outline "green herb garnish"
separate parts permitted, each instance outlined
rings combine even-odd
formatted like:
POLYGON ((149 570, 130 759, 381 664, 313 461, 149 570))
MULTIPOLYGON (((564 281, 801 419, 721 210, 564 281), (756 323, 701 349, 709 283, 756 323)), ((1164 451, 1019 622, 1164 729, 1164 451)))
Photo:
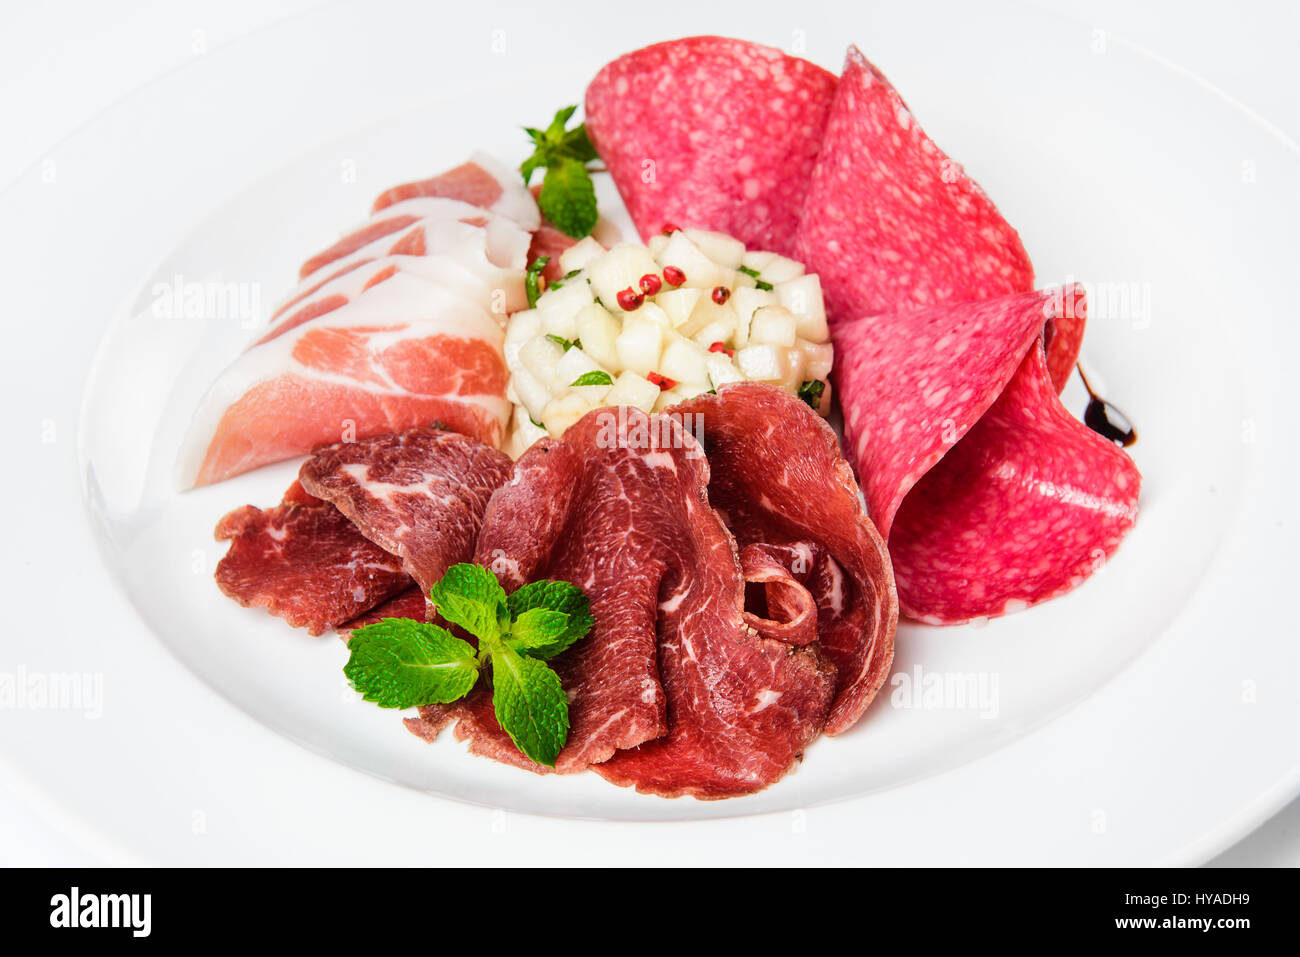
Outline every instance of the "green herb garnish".
POLYGON ((347 645, 351 654, 343 673, 364 698, 387 708, 406 708, 457 701, 473 690, 485 665, 491 664, 494 708, 499 723, 522 753, 542 765, 553 766, 569 731, 568 701, 557 674, 545 663, 586 635, 594 623, 588 599, 578 587, 565 581, 541 581, 526 585, 508 596, 490 569, 474 564, 453 565, 429 593, 441 616, 477 638, 477 648, 438 625, 409 619, 391 618, 355 629, 347 645))
POLYGON ((528 304, 530 308, 536 307, 538 299, 541 293, 540 286, 541 275, 551 257, 539 256, 528 265, 525 276, 525 287, 528 304))
POLYGON ((756 280, 756 288, 766 291, 772 291, 774 287, 772 284, 761 279, 761 274, 759 271, 743 265, 739 265, 738 271, 756 280))
POLYGON ((585 373, 580 376, 571 383, 571 387, 613 385, 613 380, 609 373, 601 370, 593 370, 585 373))
POLYGON ((797 396, 815 410, 819 410, 825 386, 825 382, 821 380, 811 380, 802 382, 797 391, 797 396))
POLYGON ((551 256, 539 256, 528 264, 528 272, 524 272, 524 292, 528 297, 528 309, 537 308, 537 297, 542 295, 542 271, 551 260, 551 256))
POLYGON ((566 235, 577 238, 589 235, 597 222, 598 214, 594 187, 587 164, 599 158, 582 124, 568 131, 564 128, 577 108, 575 104, 558 111, 546 130, 524 127, 534 146, 534 153, 520 165, 520 170, 526 186, 537 169, 545 168, 546 172, 538 199, 539 206, 544 216, 566 235))
POLYGON ((548 284, 548 289, 555 289, 562 288, 564 282, 577 276, 582 271, 578 269, 574 269, 565 274, 558 280, 548 284))
POLYGON ((561 346, 565 352, 572 348, 576 345, 578 340, 569 340, 557 334, 547 334, 546 338, 561 346))

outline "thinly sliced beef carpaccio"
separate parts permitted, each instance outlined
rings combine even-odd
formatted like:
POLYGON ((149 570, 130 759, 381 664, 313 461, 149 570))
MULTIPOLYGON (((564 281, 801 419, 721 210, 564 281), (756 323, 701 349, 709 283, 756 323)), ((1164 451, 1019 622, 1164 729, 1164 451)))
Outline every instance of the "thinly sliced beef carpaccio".
POLYGON ((262 606, 292 624, 318 635, 331 626, 343 632, 385 617, 428 618, 424 595, 450 564, 470 560, 488 498, 512 471, 507 456, 467 436, 434 429, 418 429, 320 449, 304 465, 280 505, 264 510, 247 505, 222 518, 215 536, 233 543, 218 565, 216 579, 223 592, 245 606, 262 606))
POLYGON ((829 318, 834 322, 878 314, 995 297, 1033 288, 1033 268, 1016 231, 1006 222, 983 190, 923 132, 900 95, 856 47, 850 47, 825 129, 818 160, 804 198, 794 255, 820 276, 829 318))
MULTIPOLYGON (((746 554, 760 547, 768 560, 795 579, 816 603, 816 634, 820 647, 837 668, 837 695, 825 729, 830 735, 847 729, 860 717, 887 676, 892 660, 898 608, 889 556, 879 533, 865 512, 849 465, 831 428, 803 402, 781 390, 752 382, 724 386, 717 395, 702 395, 672 410, 700 417, 711 474, 709 498, 746 554)), ((788 587, 778 579, 766 585, 768 605, 781 600, 788 587)), ((751 582, 763 579, 747 573, 751 582)))
MULTIPOLYGON (((562 440, 542 439, 517 462, 513 478, 492 498, 478 543, 476 561, 492 567, 509 590, 542 578, 565 579, 579 584, 590 598, 595 624, 590 634, 554 662, 570 700, 571 733, 555 767, 563 773, 591 767, 614 782, 659 795, 716 798, 753 792, 781 778, 822 728, 836 693, 835 668, 816 644, 764 636, 780 633, 782 624, 745 611, 745 577, 736 543, 708 502, 709 465, 697 443, 674 418, 627 409, 593 411, 569 429, 562 440)), ((482 687, 461 705, 425 707, 411 729, 428 737, 454 718, 458 737, 470 739, 470 750, 534 770, 542 770, 522 756, 495 722, 488 688, 482 687)), ((787 595, 774 601, 775 611, 805 608, 787 595)), ((777 586, 792 591, 799 586, 790 579, 777 586)))
POLYGON ((431 619, 433 611, 432 603, 428 600, 420 587, 413 585, 389 599, 352 619, 346 621, 335 626, 335 631, 345 640, 351 637, 351 633, 356 629, 389 618, 404 618, 419 621, 426 621, 431 619))
POLYGON ((333 506, 311 498, 296 481, 281 504, 264 510, 248 505, 227 514, 219 523, 214 534, 218 541, 230 540, 230 547, 218 564, 214 577, 222 592, 245 607, 262 607, 296 627, 306 627, 311 634, 321 634, 327 629, 358 616, 411 586, 411 579, 402 569, 401 561, 367 539, 333 506))
POLYGON ((467 436, 436 429, 417 429, 399 433, 392 433, 320 449, 300 469, 300 482, 307 492, 331 503, 373 542, 402 560, 403 567, 426 593, 450 565, 470 560, 489 497, 511 475, 512 461, 504 454, 467 436))
POLYGON ((1135 522, 1141 478, 1129 456, 1070 415, 1057 398, 1079 349, 1086 307, 1082 288, 1072 287, 869 318, 832 326, 838 356, 837 380, 845 417, 846 442, 854 455, 869 512, 889 543, 902 610, 910 617, 934 623, 951 623, 1000 614, 1051 598, 1077 585, 1110 556, 1135 522))
POLYGON ((605 66, 586 89, 586 127, 643 238, 659 232, 666 223, 723 231, 756 248, 789 254, 836 84, 835 75, 807 61, 765 46, 712 35, 659 43, 625 55, 605 66))

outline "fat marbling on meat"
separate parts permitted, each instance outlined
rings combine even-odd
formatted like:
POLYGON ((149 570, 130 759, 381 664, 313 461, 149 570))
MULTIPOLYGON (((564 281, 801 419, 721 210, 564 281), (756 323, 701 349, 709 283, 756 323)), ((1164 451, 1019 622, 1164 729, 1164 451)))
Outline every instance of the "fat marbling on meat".
POLYGON ((513 465, 506 455, 468 436, 432 427, 385 434, 319 449, 300 469, 300 482, 308 492, 335 505, 368 539, 402 560, 403 567, 426 593, 450 565, 469 560, 488 499, 510 474, 513 465))
MULTIPOLYGON (((711 461, 691 433, 695 414, 645 414, 630 408, 594 410, 557 439, 542 438, 516 464, 513 477, 492 497, 478 542, 475 559, 494 570, 508 590, 544 578, 571 580, 587 592, 596 624, 589 635, 553 662, 570 699, 571 734, 555 765, 560 773, 590 768, 610 781, 662 796, 729 797, 758 791, 785 775, 834 714, 833 730, 843 730, 860 714, 889 666, 896 612, 887 559, 859 504, 845 462, 825 444, 820 420, 779 389, 756 387, 726 389, 704 413, 703 431, 725 477, 735 468, 745 446, 754 485, 733 474, 716 486, 726 499, 722 514, 711 503, 711 461), (743 443, 742 431, 764 414, 775 414, 791 445, 743 443), (772 521, 765 509, 787 495, 805 500, 799 514, 784 525, 772 521), (825 500, 821 519, 845 525, 830 535, 815 532, 814 503, 825 500), (727 523, 733 514, 744 534, 740 548, 727 523), (746 605, 747 582, 763 596, 746 605), (794 472, 777 467, 790 454, 794 472), (838 682, 836 657, 845 666, 838 682)), ((461 704, 427 707, 407 725, 426 738, 452 722, 472 751, 536 771, 544 770, 521 755, 496 722, 489 688, 481 687, 461 704)))

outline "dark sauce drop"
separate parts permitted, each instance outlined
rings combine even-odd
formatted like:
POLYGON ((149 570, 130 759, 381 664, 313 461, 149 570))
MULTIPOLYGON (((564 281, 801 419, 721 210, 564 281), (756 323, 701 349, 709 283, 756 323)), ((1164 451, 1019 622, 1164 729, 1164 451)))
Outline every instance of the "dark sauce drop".
POLYGON ((1137 432, 1126 415, 1111 403, 1097 395, 1093 390, 1080 364, 1075 364, 1090 399, 1084 414, 1084 421, 1087 426, 1107 439, 1124 447, 1131 446, 1137 439, 1137 432))

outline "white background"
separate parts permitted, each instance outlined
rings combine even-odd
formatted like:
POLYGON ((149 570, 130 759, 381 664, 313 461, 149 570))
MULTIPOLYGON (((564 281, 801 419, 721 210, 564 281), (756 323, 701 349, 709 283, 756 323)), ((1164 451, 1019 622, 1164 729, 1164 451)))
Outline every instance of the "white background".
MULTIPOLYGON (((52 147, 98 113, 133 90, 251 31, 322 5, 321 0, 176 0, 166 3, 137 0, 81 0, 36 4, 0 0, 0 143, 0 190, 45 156, 52 147)), ((1295 140, 1300 138, 1300 5, 1286 3, 1122 2, 1107 0, 1085 4, 1053 0, 1024 0, 1030 4, 1066 14, 1129 39, 1195 74, 1200 80, 1270 121, 1295 140)), ((94 858, 19 808, 0 779, 0 865, 94 864, 94 858)), ((1300 804, 1298 800, 1213 863, 1234 865, 1300 866, 1300 804)), ((751 14, 759 0, 750 0, 737 8, 751 14)))

